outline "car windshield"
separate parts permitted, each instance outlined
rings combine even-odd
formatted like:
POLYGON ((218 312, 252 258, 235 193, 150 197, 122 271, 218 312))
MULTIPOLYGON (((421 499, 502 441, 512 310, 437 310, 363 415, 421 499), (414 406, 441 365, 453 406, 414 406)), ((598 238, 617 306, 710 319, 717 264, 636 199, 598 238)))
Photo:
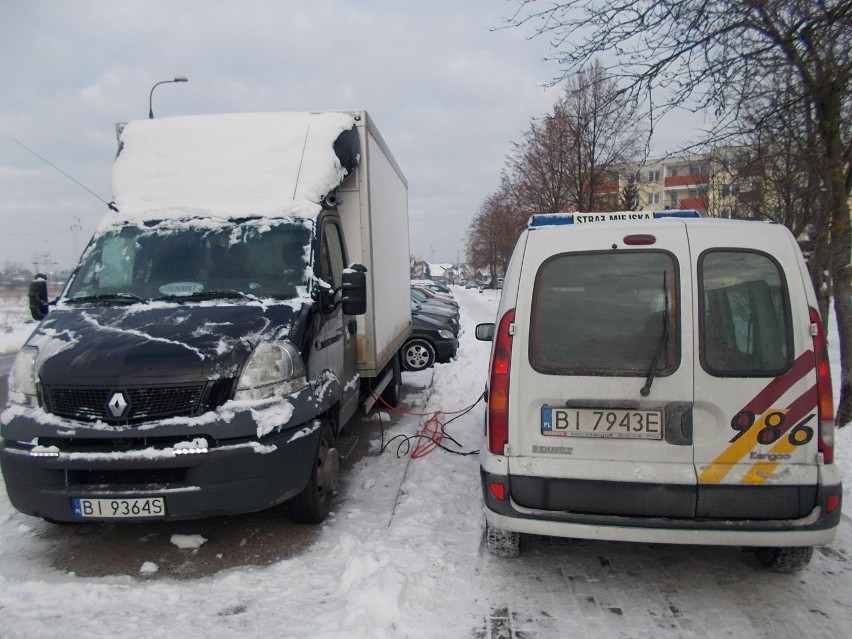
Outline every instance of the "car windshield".
POLYGON ((151 300, 234 298, 291 298, 306 294, 311 231, 310 222, 292 221, 272 223, 267 219, 253 218, 203 226, 188 222, 165 221, 137 226, 125 226, 100 234, 85 253, 66 295, 68 302, 128 303, 151 300))

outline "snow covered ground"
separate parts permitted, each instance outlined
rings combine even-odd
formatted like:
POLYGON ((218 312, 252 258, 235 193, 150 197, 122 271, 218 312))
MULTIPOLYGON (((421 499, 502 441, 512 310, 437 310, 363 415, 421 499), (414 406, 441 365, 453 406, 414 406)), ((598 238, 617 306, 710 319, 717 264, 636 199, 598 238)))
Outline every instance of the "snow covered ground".
MULTIPOLYGON (((807 572, 791 575, 769 573, 750 554, 731 548, 626 544, 538 538, 526 539, 520 560, 496 559, 485 552, 477 458, 437 450, 423 457, 397 456, 395 443, 380 455, 380 436, 369 443, 373 451, 348 472, 331 516, 304 550, 266 566, 238 565, 198 579, 157 575, 165 551, 185 553, 185 562, 227 560, 228 550, 205 556, 219 532, 191 521, 173 525, 173 536, 138 542, 127 550, 133 570, 116 569, 107 577, 87 577, 62 568, 61 557, 75 552, 69 536, 42 521, 16 513, 0 488, 0 637, 232 637, 236 636, 341 639, 396 637, 478 638, 647 637, 845 637, 852 626, 852 522, 846 514, 835 542, 817 551, 807 572)), ((463 332, 458 360, 422 373, 404 375, 412 390, 402 408, 414 414, 445 410, 444 421, 476 401, 484 387, 489 346, 473 339, 474 324, 495 319, 496 293, 456 289, 462 308, 463 332)), ((445 427, 463 451, 471 451, 480 444, 484 409, 481 403, 445 427)), ((29 328, 5 317, 0 307, 0 353, 14 351, 23 343, 29 328)), ((852 427, 839 432, 836 452, 847 486, 852 486, 852 427)), ((416 434, 426 418, 406 414, 383 437, 416 434)), ((74 543, 111 544, 108 531, 74 543)))

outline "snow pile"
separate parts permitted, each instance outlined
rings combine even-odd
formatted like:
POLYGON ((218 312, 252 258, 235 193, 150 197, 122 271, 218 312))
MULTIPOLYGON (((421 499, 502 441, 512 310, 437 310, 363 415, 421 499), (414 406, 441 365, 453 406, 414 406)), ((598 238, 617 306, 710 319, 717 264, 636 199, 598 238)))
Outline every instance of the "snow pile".
POLYGON ((27 306, 26 293, 19 296, 0 296, 0 356, 17 352, 35 328, 36 323, 31 317, 27 306))
POLYGON ((121 133, 120 152, 113 167, 112 180, 113 196, 120 213, 106 217, 101 227, 125 220, 173 217, 200 211, 216 216, 251 215, 315 215, 319 210, 319 201, 342 181, 346 174, 332 146, 339 135, 354 125, 353 116, 343 113, 250 113, 175 117, 127 122, 121 133))

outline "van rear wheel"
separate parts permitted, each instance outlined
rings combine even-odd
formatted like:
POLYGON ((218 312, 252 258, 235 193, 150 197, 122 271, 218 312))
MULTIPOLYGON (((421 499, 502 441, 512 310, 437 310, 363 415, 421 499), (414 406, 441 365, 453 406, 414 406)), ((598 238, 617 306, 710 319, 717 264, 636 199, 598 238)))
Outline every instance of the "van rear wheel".
POLYGON ((813 547, 764 547, 755 549, 755 555, 759 562, 771 570, 777 572, 789 573, 804 569, 809 563, 813 554, 813 547))
POLYGON ((491 554, 499 557, 510 558, 518 557, 520 553, 520 533, 508 531, 498 528, 486 522, 486 546, 491 554))
POLYGON ((335 445, 333 432, 329 424, 325 423, 322 426, 309 482, 305 489, 289 502, 289 508, 292 518, 299 523, 314 524, 321 523, 329 513, 334 493, 338 487, 340 472, 340 454, 335 445))

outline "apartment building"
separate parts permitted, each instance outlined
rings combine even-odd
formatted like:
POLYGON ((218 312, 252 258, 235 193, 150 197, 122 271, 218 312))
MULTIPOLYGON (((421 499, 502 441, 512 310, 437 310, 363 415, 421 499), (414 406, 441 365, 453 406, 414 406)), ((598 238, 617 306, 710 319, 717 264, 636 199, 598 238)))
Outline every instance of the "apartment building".
POLYGON ((617 179, 600 187, 595 191, 605 197, 613 193, 624 193, 626 184, 633 184, 638 210, 694 209, 709 217, 736 217, 736 213, 743 205, 759 196, 762 188, 761 178, 749 164, 745 150, 741 148, 727 148, 714 151, 713 155, 705 154, 680 155, 648 160, 640 164, 631 165, 618 172, 617 179))

